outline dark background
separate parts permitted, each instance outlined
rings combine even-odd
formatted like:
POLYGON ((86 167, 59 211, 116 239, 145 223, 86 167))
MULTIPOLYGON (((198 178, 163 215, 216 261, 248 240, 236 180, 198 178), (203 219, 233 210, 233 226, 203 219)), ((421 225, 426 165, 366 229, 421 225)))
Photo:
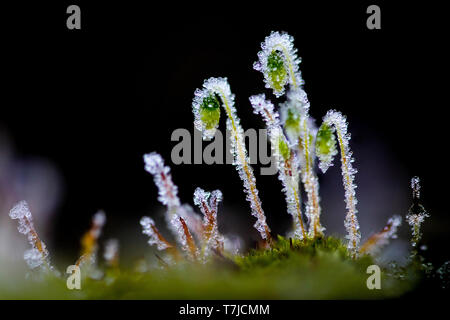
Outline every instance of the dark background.
MULTIPOLYGON (((302 60, 301 68, 311 106, 311 115, 319 121, 329 108, 336 108, 348 116, 357 168, 361 169, 356 179, 367 185, 379 175, 393 176, 385 181, 395 197, 400 197, 399 212, 383 212, 382 215, 405 214, 410 202, 409 178, 418 174, 422 179, 424 204, 433 217, 425 227, 431 255, 439 262, 450 255, 447 246, 450 223, 447 210, 448 186, 447 150, 448 129, 446 93, 448 89, 445 43, 448 35, 444 30, 443 9, 436 5, 399 3, 395 6, 381 1, 331 4, 322 1, 313 6, 297 0, 296 5, 280 2, 266 6, 259 2, 245 4, 183 4, 168 3, 161 6, 107 2, 94 4, 86 1, 57 1, 53 4, 19 4, 2 7, 2 75, 3 79, 0 126, 11 135, 19 155, 44 157, 53 162, 63 175, 65 185, 63 197, 55 217, 52 235, 56 248, 77 252, 80 235, 86 228, 93 213, 100 208, 107 212, 111 227, 108 232, 112 235, 126 221, 137 226, 139 217, 161 208, 156 199, 156 189, 151 178, 143 169, 142 154, 158 150, 170 165, 170 152, 175 143, 170 141, 171 132, 177 128, 193 129, 191 105, 194 90, 209 76, 227 76, 236 98, 236 105, 244 128, 263 128, 263 123, 252 112, 247 98, 262 91, 274 98, 264 87, 261 74, 251 69, 262 40, 273 30, 286 31, 293 35, 302 60), (366 29, 366 9, 369 4, 379 4, 382 12, 382 30, 366 29), (66 11, 68 4, 80 4, 82 30, 66 30, 66 11), (363 159, 382 163, 386 156, 402 172, 381 172, 384 166, 371 168, 363 159), (365 145, 383 145, 381 153, 375 148, 367 156, 365 145)), ((238 176, 232 166, 171 165, 174 181, 179 185, 181 201, 192 203, 192 193, 197 185, 207 189, 219 188, 223 191, 227 205, 245 210, 247 206, 238 176)), ((257 176, 257 182, 270 225, 275 233, 284 233, 289 222, 279 184, 275 177, 257 176)), ((344 215, 343 194, 336 163, 330 188, 323 187, 323 215, 337 217, 342 232, 344 215), (327 213, 326 194, 335 194, 341 206, 342 212, 327 213)), ((240 233, 251 230, 252 218, 244 216, 240 233)), ((383 185, 373 195, 378 203, 391 201, 381 198, 383 185)), ((384 218, 375 226, 362 226, 366 234, 382 226, 384 218)), ((371 199, 371 190, 359 190, 362 199, 371 199)))

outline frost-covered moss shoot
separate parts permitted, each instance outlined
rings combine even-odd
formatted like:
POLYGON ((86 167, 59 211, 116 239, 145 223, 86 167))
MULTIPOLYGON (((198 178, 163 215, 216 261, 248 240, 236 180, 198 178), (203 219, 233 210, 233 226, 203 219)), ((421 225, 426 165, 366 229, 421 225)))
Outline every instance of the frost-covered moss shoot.
POLYGON ((330 131, 336 132, 337 138, 341 153, 341 165, 347 212, 345 220, 345 226, 347 230, 348 250, 354 258, 357 255, 360 238, 359 224, 356 216, 357 212, 356 206, 357 202, 355 190, 356 186, 354 182, 354 178, 357 171, 352 164, 354 160, 349 145, 349 141, 351 137, 347 130, 348 125, 344 116, 340 112, 333 110, 329 110, 323 119, 323 123, 321 127, 320 139, 316 140, 316 153, 321 162, 319 166, 324 173, 330 165, 336 152, 336 141, 330 131), (328 153, 321 153, 324 151, 328 153))
POLYGON ((86 265, 90 266, 95 264, 97 260, 98 244, 98 240, 101 234, 103 226, 106 222, 106 214, 102 211, 98 211, 92 218, 91 226, 89 230, 85 233, 81 239, 81 252, 80 257, 75 264, 78 266, 86 265))
POLYGON ((25 251, 24 255, 24 259, 31 270, 39 269, 42 271, 47 272, 53 269, 49 260, 49 253, 44 242, 39 237, 35 229, 33 222, 33 218, 27 202, 25 201, 20 201, 10 210, 9 215, 11 219, 15 219, 19 221, 18 231, 26 236, 31 247, 31 248, 25 251))
POLYGON ((288 99, 282 108, 281 117, 285 130, 292 145, 296 145, 298 149, 299 156, 298 156, 302 174, 302 180, 307 194, 306 215, 309 221, 309 235, 312 237, 322 236, 324 228, 320 225, 320 217, 321 211, 319 193, 319 186, 317 178, 313 168, 314 164, 314 130, 309 114, 309 102, 305 92, 302 87, 304 83, 299 69, 300 59, 297 55, 297 50, 293 44, 293 38, 286 33, 272 32, 261 45, 261 50, 258 54, 258 61, 254 63, 254 69, 263 73, 266 87, 272 89, 274 94, 277 98, 282 96, 285 92, 285 87, 289 84, 288 99))
POLYGON ((195 118, 194 122, 197 129, 203 131, 203 138, 207 139, 214 136, 215 129, 207 129, 207 124, 203 122, 201 113, 202 107, 205 103, 209 105, 215 104, 210 102, 212 97, 219 97, 220 100, 227 116, 227 128, 231 134, 231 151, 234 157, 234 163, 241 179, 244 185, 244 190, 247 196, 246 199, 250 202, 251 214, 258 219, 254 226, 259 232, 261 236, 267 243, 271 243, 270 229, 266 221, 266 217, 262 208, 262 204, 258 194, 258 190, 256 187, 256 180, 248 158, 244 140, 244 133, 242 128, 234 106, 234 97, 226 78, 210 78, 205 80, 202 89, 195 90, 195 96, 193 102, 193 110, 195 118))
POLYGON ((219 190, 215 190, 211 192, 207 192, 200 188, 196 188, 194 195, 194 202, 200 209, 203 214, 202 241, 202 248, 201 253, 203 258, 207 257, 213 252, 222 252, 224 249, 224 237, 219 233, 217 219, 218 204, 222 201, 222 192, 219 190))
MULTIPOLYGON (((178 187, 173 183, 169 167, 164 165, 164 159, 157 153, 153 152, 145 155, 144 154, 145 170, 153 175, 155 184, 158 189, 158 200, 163 204, 167 206, 166 220, 170 229, 174 234, 181 246, 183 251, 187 253, 190 258, 195 259, 197 256, 196 249, 194 241, 185 221, 182 217, 186 215, 186 206, 181 205, 181 201, 178 197, 178 187)), ((147 218, 144 222, 148 222, 147 218)))
POLYGON ((425 209, 420 203, 420 177, 413 177, 411 180, 411 186, 413 198, 413 203, 409 210, 408 214, 406 217, 408 223, 411 227, 412 235, 411 242, 412 248, 413 246, 412 255, 413 257, 417 255, 417 250, 418 244, 422 237, 421 226, 425 219, 425 218, 430 216, 425 209))
POLYGON ((307 238, 307 232, 303 222, 300 198, 300 180, 298 168, 299 164, 296 154, 290 149, 288 141, 283 132, 279 118, 279 114, 274 108, 273 104, 265 99, 265 94, 250 96, 250 101, 254 109, 254 113, 259 114, 263 117, 267 127, 273 153, 275 155, 278 172, 278 176, 283 186, 283 190, 287 204, 288 213, 292 216, 294 224, 294 234, 296 238, 301 239, 307 238))

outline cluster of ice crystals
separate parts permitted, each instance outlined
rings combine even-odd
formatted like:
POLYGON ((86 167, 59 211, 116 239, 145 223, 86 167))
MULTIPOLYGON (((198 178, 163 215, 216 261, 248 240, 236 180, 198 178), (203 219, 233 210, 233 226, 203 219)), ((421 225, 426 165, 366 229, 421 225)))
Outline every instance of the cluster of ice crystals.
POLYGON ((254 69, 263 73, 266 88, 272 88, 277 98, 281 96, 285 93, 285 86, 288 82, 293 87, 299 87, 303 84, 300 74, 299 67, 300 59, 297 55, 297 50, 293 44, 294 38, 286 33, 273 32, 268 36, 266 37, 264 42, 261 43, 261 50, 258 54, 258 61, 253 64, 254 69), (271 67, 270 59, 275 56, 282 59, 280 68, 281 67, 285 68, 281 72, 271 67))
POLYGON ((32 249, 27 249, 24 253, 24 259, 29 267, 30 269, 34 269, 43 265, 44 261, 41 252, 36 248, 30 248, 32 249))
POLYGON ((204 252, 205 256, 209 256, 213 250, 222 251, 224 244, 224 240, 223 236, 219 233, 217 219, 218 204, 222 201, 222 192, 219 190, 215 190, 211 192, 207 192, 200 188, 196 188, 194 195, 194 202, 200 209, 203 214, 203 238, 204 252))
POLYGON ((240 177, 243 182, 247 200, 250 204, 252 215, 258 218, 254 226, 260 233, 263 239, 270 240, 270 230, 266 222, 266 219, 258 193, 256 186, 256 180, 252 169, 250 165, 244 140, 244 132, 240 124, 240 119, 238 118, 234 104, 234 95, 231 90, 226 78, 210 78, 204 81, 202 90, 196 90, 194 101, 194 110, 196 104, 200 103, 197 97, 202 99, 211 94, 215 94, 220 98, 223 107, 227 116, 227 129, 231 134, 231 151, 233 155, 233 164, 235 165, 240 177))
POLYGON ((179 237, 178 238, 180 244, 183 251, 187 253, 189 259, 196 260, 199 254, 198 248, 196 246, 193 238, 186 224, 185 220, 181 217, 175 214, 172 218, 171 222, 173 226, 177 229, 179 237))
POLYGON ((412 231, 412 237, 411 242, 413 247, 416 247, 420 240, 422 236, 421 230, 421 226, 427 216, 428 218, 429 216, 424 207, 419 203, 420 197, 420 181, 419 177, 413 177, 411 180, 411 186, 413 194, 413 204, 409 210, 408 214, 406 217, 408 223, 411 227, 412 231))
POLYGON ((260 94, 258 95, 254 95, 249 98, 251 104, 253 108, 254 113, 261 115, 269 130, 275 128, 279 128, 280 126, 279 114, 275 110, 274 105, 268 100, 266 100, 265 94, 260 94))
POLYGON ((110 239, 106 242, 105 247, 104 254, 103 256, 107 263, 109 264, 113 264, 115 260, 119 259, 118 258, 119 250, 119 241, 116 239, 110 239))
POLYGON ((154 178, 154 182, 158 189, 158 199, 162 204, 167 206, 170 212, 173 212, 176 208, 180 206, 180 201, 177 195, 178 189, 176 185, 172 181, 170 173, 170 168, 164 165, 164 161, 162 156, 155 152, 144 154, 145 170, 152 174, 154 178))
POLYGON ((31 249, 26 250, 24 254, 24 259, 30 268, 30 269, 34 269, 38 267, 49 268, 45 270, 53 270, 50 264, 48 259, 49 253, 44 242, 41 241, 34 227, 32 216, 31 212, 28 205, 26 201, 20 201, 10 210, 9 215, 11 219, 19 220, 18 231, 23 234, 27 236, 28 241, 31 246, 31 249))
MULTIPOLYGON (((171 231, 172 231, 184 250, 190 252, 192 257, 195 246, 194 241, 186 223, 185 218, 189 223, 196 230, 198 225, 195 216, 191 207, 187 205, 181 205, 180 199, 178 197, 178 187, 173 183, 169 167, 164 165, 164 159, 157 153, 153 152, 148 154, 144 155, 145 169, 153 175, 155 184, 158 188, 158 200, 163 204, 167 206, 168 212, 166 215, 166 220, 171 231)), ((148 220, 144 220, 144 222, 148 222, 148 220)))
POLYGON ((140 223, 143 229, 142 232, 149 237, 148 243, 152 246, 152 245, 156 245, 158 250, 164 250, 170 247, 170 244, 162 237, 160 233, 156 227, 153 219, 149 217, 145 216, 141 218, 140 223))
POLYGON ((411 187, 413 194, 413 199, 419 199, 420 197, 420 188, 421 190, 420 182, 420 178, 416 176, 411 179, 411 187))
POLYGON ((357 171, 352 164, 354 160, 349 146, 349 142, 351 137, 348 131, 348 125, 345 117, 340 112, 333 110, 329 110, 323 120, 329 127, 334 126, 336 132, 341 153, 341 166, 343 181, 345 192, 345 198, 347 213, 345 220, 345 226, 348 233, 346 237, 349 241, 348 246, 348 250, 356 256, 361 235, 359 229, 359 224, 356 216, 357 212, 356 206, 357 202, 355 190, 356 186, 354 182, 355 175, 357 171))
POLYGON ((402 218, 398 215, 394 215, 393 217, 389 218, 386 225, 381 232, 379 232, 373 235, 361 246, 360 253, 367 253, 373 255, 377 254, 380 250, 380 249, 388 244, 390 239, 397 239, 397 231, 402 222, 402 218))
POLYGON ((263 118, 267 126, 272 150, 275 157, 278 171, 278 177, 281 182, 283 187, 282 191, 284 192, 287 205, 288 213, 293 216, 294 226, 294 236, 299 239, 303 239, 306 235, 302 219, 300 196, 299 165, 297 155, 292 153, 288 142, 282 130, 278 112, 274 108, 273 104, 269 101, 267 101, 264 94, 261 94, 250 97, 250 101, 253 107, 255 114, 260 114, 263 118))
POLYGON ((106 222, 106 215, 104 211, 100 210, 101 211, 96 212, 93 217, 92 220, 92 229, 91 227, 92 236, 96 239, 98 239, 100 237, 102 230, 102 229, 106 222))

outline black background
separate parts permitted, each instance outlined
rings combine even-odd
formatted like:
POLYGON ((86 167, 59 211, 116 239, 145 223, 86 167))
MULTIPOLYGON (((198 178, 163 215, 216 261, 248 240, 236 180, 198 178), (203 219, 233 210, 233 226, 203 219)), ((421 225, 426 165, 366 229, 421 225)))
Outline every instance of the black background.
MULTIPOLYGON (((142 154, 156 150, 169 161, 174 142, 169 141, 172 131, 177 128, 192 129, 191 103, 194 91, 209 76, 227 76, 236 98, 236 103, 244 128, 263 128, 260 119, 252 114, 247 97, 265 91, 261 74, 251 69, 262 40, 273 30, 283 30, 293 35, 302 60, 301 68, 307 92, 312 105, 311 115, 318 120, 333 106, 348 116, 355 147, 356 167, 358 167, 358 145, 363 145, 368 136, 383 142, 392 159, 401 164, 408 177, 418 175, 422 178, 424 203, 433 216, 433 223, 426 227, 434 255, 440 259, 449 256, 448 243, 449 218, 447 213, 448 179, 447 141, 449 137, 447 114, 448 71, 444 49, 447 38, 443 9, 436 5, 413 4, 409 2, 393 4, 375 1, 382 9, 382 30, 367 30, 366 25, 368 2, 336 3, 296 1, 296 5, 280 2, 264 5, 260 2, 233 4, 150 4, 75 1, 51 3, 19 3, 2 7, 2 75, 3 79, 0 125, 10 133, 20 155, 42 156, 51 160, 64 175, 65 194, 52 229, 57 247, 77 251, 80 235, 97 209, 105 209, 112 223, 127 220, 137 224, 139 217, 158 207, 153 180, 143 169, 142 154), (66 9, 69 4, 79 4, 82 12, 82 30, 66 29, 66 9)), ((229 204, 239 207, 247 206, 238 176, 231 166, 182 165, 171 167, 183 201, 192 203, 191 196, 197 185, 206 189, 221 188, 229 204)), ((284 213, 284 203, 276 177, 257 177, 261 196, 272 230, 283 234, 289 217, 284 213)), ((409 180, 392 182, 408 190, 409 180)), ((373 158, 384 156, 374 152, 373 158)))

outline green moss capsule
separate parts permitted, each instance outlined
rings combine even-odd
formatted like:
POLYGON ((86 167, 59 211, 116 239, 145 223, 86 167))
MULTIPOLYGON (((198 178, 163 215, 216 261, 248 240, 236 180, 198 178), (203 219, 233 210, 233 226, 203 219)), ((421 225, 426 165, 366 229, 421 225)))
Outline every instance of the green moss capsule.
POLYGON ((284 87, 287 82, 287 72, 285 67, 285 63, 283 58, 279 52, 274 50, 267 58, 267 71, 270 83, 271 83, 272 87, 276 92, 280 92, 284 90, 284 87))
POLYGON ((200 116, 201 120, 204 124, 207 130, 214 129, 218 125, 220 118, 220 103, 215 95, 210 95, 204 99, 200 107, 200 116))
POLYGON ((331 127, 325 123, 324 124, 323 122, 318 131, 316 139, 316 151, 319 156, 322 155, 331 155, 335 153, 336 149, 336 140, 331 127))

